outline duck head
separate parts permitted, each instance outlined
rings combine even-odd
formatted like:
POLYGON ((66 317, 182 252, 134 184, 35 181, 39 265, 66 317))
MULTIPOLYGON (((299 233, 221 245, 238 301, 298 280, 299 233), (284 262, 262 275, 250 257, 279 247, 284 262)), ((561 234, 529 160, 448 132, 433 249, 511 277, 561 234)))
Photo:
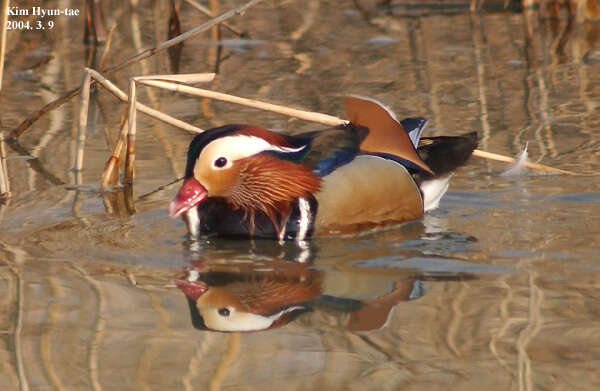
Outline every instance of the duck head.
POLYGON ((294 200, 316 192, 319 188, 320 178, 308 168, 296 162, 308 153, 311 141, 287 136, 260 128, 244 125, 228 125, 222 127, 210 129, 194 138, 189 147, 184 181, 178 193, 169 206, 169 214, 173 217, 180 216, 211 197, 222 198, 235 209, 242 209, 252 220, 256 212, 262 212, 268 216, 275 225, 278 217, 284 218, 294 200))

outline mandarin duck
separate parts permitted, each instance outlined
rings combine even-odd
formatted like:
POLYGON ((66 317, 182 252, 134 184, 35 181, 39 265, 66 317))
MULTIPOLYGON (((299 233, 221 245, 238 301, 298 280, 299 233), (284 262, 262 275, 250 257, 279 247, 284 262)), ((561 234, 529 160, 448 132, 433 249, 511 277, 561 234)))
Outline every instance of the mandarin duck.
POLYGON ((476 132, 460 136, 420 138, 427 122, 424 118, 408 118, 399 122, 393 113, 382 104, 369 98, 352 96, 344 98, 349 122, 332 128, 293 135, 286 135, 250 125, 227 125, 208 130, 196 136, 189 145, 184 181, 178 193, 168 207, 171 217, 182 216, 192 237, 209 234, 228 237, 265 238, 302 241, 312 236, 355 232, 382 225, 420 219, 424 213, 437 207, 442 196, 446 192, 451 171, 466 161, 477 144, 476 132))
POLYGON ((292 321, 302 314, 314 310, 323 310, 344 315, 343 327, 350 330, 370 330, 382 328, 387 324, 393 308, 400 302, 420 298, 424 292, 423 284, 410 273, 384 268, 377 270, 370 269, 368 273, 360 268, 352 267, 341 270, 319 270, 302 263, 279 261, 268 261, 231 265, 217 264, 189 270, 186 280, 175 280, 175 284, 186 296, 193 326, 200 330, 227 332, 237 332, 264 331, 280 327, 292 321))

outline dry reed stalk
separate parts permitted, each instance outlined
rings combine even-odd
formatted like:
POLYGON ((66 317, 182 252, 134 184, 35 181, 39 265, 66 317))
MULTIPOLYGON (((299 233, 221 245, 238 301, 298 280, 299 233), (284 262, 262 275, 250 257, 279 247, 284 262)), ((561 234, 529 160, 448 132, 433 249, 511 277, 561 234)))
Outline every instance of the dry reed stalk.
MULTIPOLYGON (((137 110, 150 116, 173 126, 178 127, 190 132, 197 133, 202 132, 203 130, 156 110, 138 102, 136 105, 137 110)), ((86 71, 90 73, 92 79, 99 83, 115 96, 124 102, 128 102, 127 94, 121 90, 115 85, 95 70, 86 68, 86 71)), ((186 82, 187 79, 192 80, 209 81, 213 79, 215 74, 195 74, 191 75, 164 75, 157 76, 162 80, 176 80, 182 82, 186 82)), ((200 81, 192 81, 196 83, 200 81)))
MULTIPOLYGON (((121 129, 119 138, 114 148, 111 156, 107 162, 104 169, 101 181, 101 185, 104 187, 110 184, 116 185, 118 177, 115 172, 115 168, 119 169, 119 159, 123 145, 125 141, 125 134, 124 130, 125 120, 121 124, 121 129)), ((213 80, 215 75, 210 73, 206 74, 163 75, 147 76, 143 76, 135 79, 136 81, 156 78, 160 80, 165 80, 182 83, 190 83, 209 82, 213 80)), ((141 111, 157 119, 188 131, 197 133, 202 132, 202 130, 158 111, 150 108, 136 101, 136 108, 141 111)), ((128 103, 128 98, 123 91, 119 89, 97 72, 93 70, 88 70, 89 74, 103 86, 120 99, 128 103)))
POLYGON ((27 118, 17 127, 12 130, 9 134, 8 139, 16 139, 26 130, 34 123, 45 114, 59 107, 76 96, 81 92, 81 86, 69 91, 59 98, 47 104, 37 111, 33 113, 27 118))
POLYGON ((2 0, 2 3, 0 5, 0 91, 2 88, 3 72, 6 46, 7 32, 8 12, 10 0, 2 0))
POLYGON ((128 124, 127 144, 125 162, 125 167, 124 182, 127 186, 133 184, 134 167, 133 167, 135 159, 135 137, 137 128, 136 123, 137 114, 136 105, 136 84, 135 80, 130 80, 129 87, 129 99, 128 124))
POLYGON ((173 186, 184 179, 184 177, 180 177, 164 185, 162 185, 153 190, 138 197, 138 200, 142 200, 147 198, 158 192, 171 188, 173 186))
POLYGON ((120 64, 106 70, 105 74, 109 74, 128 66, 139 61, 147 58, 161 51, 163 51, 180 43, 223 22, 224 21, 238 15, 243 15, 246 10, 259 3, 265 0, 252 0, 244 5, 231 10, 199 26, 176 37, 161 43, 153 48, 147 49, 131 57, 120 64))
MULTIPOLYGON (((205 15, 210 18, 213 18, 214 16, 210 9, 209 9, 193 0, 185 0, 187 3, 205 15)), ((223 21, 222 26, 229 30, 233 33, 241 37, 245 35, 242 31, 236 28, 225 22, 224 23, 223 21)))
POLYGON ((10 186, 7 167, 6 160, 6 154, 4 142, 4 134, 0 132, 0 201, 10 198, 10 186))
POLYGON ((118 171, 120 168, 120 158, 122 149, 125 141, 126 133, 127 116, 123 116, 120 127, 119 135, 114 147, 111 155, 105 166, 101 180, 102 189, 108 185, 118 185, 119 182, 118 171))
MULTIPOLYGON (((347 122, 347 121, 336 117, 320 113, 311 112, 244 98, 231 95, 193 87, 166 82, 153 80, 141 80, 139 83, 184 93, 191 95, 213 99, 268 111, 330 126, 336 126, 347 122)), ((493 160, 510 163, 515 162, 514 158, 494 153, 483 151, 477 149, 473 151, 473 156, 493 160)), ((570 171, 560 169, 537 163, 526 162, 525 166, 531 169, 549 172, 572 175, 580 175, 570 171)))
POLYGON ((129 98, 128 125, 127 144, 125 160, 125 166, 124 183, 127 185, 133 185, 135 153, 135 140, 137 129, 137 110, 136 106, 137 102, 136 86, 138 82, 143 84, 156 78, 166 83, 183 86, 184 85, 175 83, 192 83, 213 81, 214 74, 189 74, 187 75, 166 75, 144 76, 136 78, 131 78, 129 86, 129 98), (164 80, 170 80, 166 82, 164 80))
MULTIPOLYGON (((473 151, 472 155, 478 157, 486 159, 509 163, 513 163, 517 159, 503 155, 480 150, 477 149, 473 151)), ((535 170, 548 172, 553 173, 571 175, 582 175, 571 171, 564 170, 541 164, 527 161, 525 163, 525 167, 535 170)))
POLYGON ((108 55, 110 51, 112 40, 113 33, 116 27, 116 23, 113 23, 109 30, 106 40, 101 58, 99 62, 99 68, 101 72, 105 69, 106 63, 108 59, 108 55))
POLYGON ((473 43, 474 54, 473 57, 473 65, 476 72, 477 88, 478 93, 481 128, 482 134, 479 142, 482 147, 487 149, 491 133, 491 127, 489 121, 489 115, 487 95, 487 91, 484 62, 482 58, 482 52, 484 52, 486 38, 483 34, 480 28, 481 24, 481 18, 471 14, 471 28, 473 43))
MULTIPOLYGON (((84 70, 79 118, 77 140, 78 140, 74 171, 80 174, 83 167, 83 157, 87 123, 87 115, 89 107, 89 96, 92 80, 96 81, 119 99, 125 102, 130 102, 126 94, 96 71, 88 68, 84 70)), ((152 109, 138 102, 134 99, 135 108, 152 117, 174 126, 196 133, 202 132, 202 130, 185 122, 172 117, 157 110, 152 109)), ((111 155, 105 166, 101 181, 102 187, 114 182, 115 175, 114 170, 118 163, 123 143, 124 136, 120 135, 111 155)), ((215 75, 208 73, 200 74, 168 75, 144 76, 134 80, 140 80, 155 78, 181 83, 192 83, 208 82, 213 80, 215 75)), ((76 184, 80 184, 80 175, 76 175, 76 184)), ((128 149, 133 148, 133 144, 129 144, 130 135, 128 137, 128 149)), ((128 169, 134 169, 131 164, 128 169)))
POLYGON ((83 166, 84 150, 86 135, 89 106, 90 91, 91 77, 91 73, 86 69, 84 72, 82 80, 82 87, 81 100, 78 121, 77 141, 75 162, 74 169, 76 176, 75 184, 81 184, 81 173, 83 166))
POLYGON ((153 75, 139 76, 134 78, 135 81, 154 80, 166 81, 181 84, 188 84, 207 83, 213 81, 216 75, 213 73, 198 73, 196 74, 185 74, 163 75, 153 75))
MULTIPOLYGON (((198 34, 209 29, 218 24, 233 17, 244 14, 250 8, 265 0, 252 0, 241 6, 233 9, 175 38, 165 41, 154 47, 143 51, 131 57, 120 64, 110 68, 103 73, 107 76, 130 65, 154 55, 198 34)), ((16 128, 12 129, 8 137, 13 139, 17 138, 34 123, 46 113, 60 106, 74 97, 81 92, 81 86, 69 91, 55 101, 49 103, 40 109, 34 112, 20 124, 16 128)))
POLYGON ((308 121, 315 122, 330 126, 335 126, 348 122, 339 118, 325 114, 295 109, 288 107, 235 96, 208 90, 177 84, 162 81, 148 80, 142 80, 140 83, 186 94, 233 103, 266 111, 269 111, 284 115, 289 116, 308 121))

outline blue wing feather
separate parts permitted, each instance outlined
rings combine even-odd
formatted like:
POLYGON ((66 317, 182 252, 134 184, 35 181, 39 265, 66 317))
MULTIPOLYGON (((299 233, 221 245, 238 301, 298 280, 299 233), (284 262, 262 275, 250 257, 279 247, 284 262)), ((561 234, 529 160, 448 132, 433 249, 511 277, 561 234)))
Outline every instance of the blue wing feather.
POLYGON ((337 168, 351 162, 360 151, 360 143, 365 133, 364 129, 348 124, 328 129, 300 134, 292 137, 294 138, 293 145, 308 145, 309 152, 303 156, 299 163, 303 164, 321 177, 328 175, 337 168))
POLYGON ((328 175, 337 168, 346 164, 352 161, 358 152, 358 148, 344 148, 336 150, 333 154, 326 157, 318 161, 314 167, 312 171, 322 177, 328 175))
MULTIPOLYGON (((301 162, 311 168, 313 172, 323 177, 331 173, 337 168, 349 163, 360 153, 360 142, 364 136, 362 128, 351 125, 347 125, 320 131, 310 132, 294 136, 288 136, 290 143, 296 147, 303 145, 307 146, 300 151, 291 153, 269 152, 283 159, 301 162)), ((418 117, 401 120, 400 122, 416 149, 419 143, 420 138, 428 122, 425 118, 418 117)), ((428 172, 409 160, 388 153, 370 153, 370 154, 398 162, 407 168, 410 172, 423 173, 428 172)))
POLYGON ((419 141, 424 130, 428 123, 427 119, 420 117, 416 117, 412 118, 407 118, 403 119, 400 123, 406 131, 415 149, 419 147, 419 141))

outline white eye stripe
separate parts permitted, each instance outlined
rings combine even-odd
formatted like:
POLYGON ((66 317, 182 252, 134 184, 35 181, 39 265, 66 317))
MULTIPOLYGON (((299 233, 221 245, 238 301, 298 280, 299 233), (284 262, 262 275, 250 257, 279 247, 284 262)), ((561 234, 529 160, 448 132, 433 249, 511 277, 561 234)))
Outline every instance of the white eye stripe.
POLYGON ((302 146, 297 148, 289 147, 285 147, 274 145, 259 137, 238 135, 239 136, 229 136, 218 139, 208 144, 201 153, 202 159, 206 158, 213 163, 220 157, 225 157, 228 161, 227 167, 230 162, 257 154, 266 151, 273 151, 287 153, 293 153, 302 151, 307 146, 302 146))
POLYGON ((292 306, 270 316, 265 316, 243 311, 236 312, 234 308, 228 307, 231 312, 229 317, 223 317, 218 314, 218 309, 210 307, 198 307, 199 312, 203 318, 206 325, 209 329, 221 331, 250 331, 263 330, 268 328, 279 318, 286 313, 291 312, 297 309, 305 308, 301 306, 292 306))

